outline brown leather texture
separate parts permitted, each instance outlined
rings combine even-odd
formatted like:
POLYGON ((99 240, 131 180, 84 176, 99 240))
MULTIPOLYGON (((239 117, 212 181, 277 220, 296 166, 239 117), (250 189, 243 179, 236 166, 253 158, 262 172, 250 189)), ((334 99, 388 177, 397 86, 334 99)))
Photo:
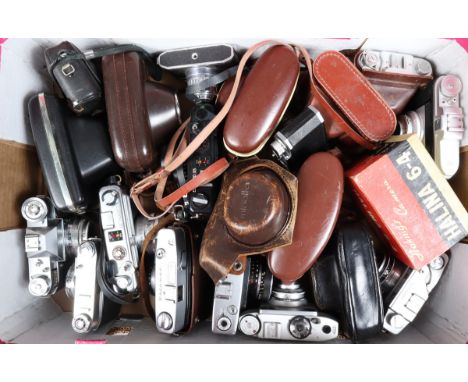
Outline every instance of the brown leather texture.
POLYGON ((227 229, 232 237, 236 240, 247 245, 261 245, 269 241, 273 240, 277 233, 281 231, 288 219, 290 208, 290 202, 288 193, 285 184, 277 181, 277 176, 273 171, 261 169, 260 170, 246 172, 240 175, 230 184, 226 194, 227 198, 224 205, 224 215, 227 229), (248 199, 244 196, 248 193, 254 194, 260 203, 265 202, 265 205, 259 205, 257 201, 252 198, 248 199), (262 214, 262 220, 258 221, 258 206, 261 206, 262 214), (251 223, 256 221, 256 225, 251 223))
POLYGON ((234 102, 225 122, 224 133, 224 143, 227 150, 237 156, 245 157, 254 155, 261 150, 280 121, 290 101, 295 89, 299 74, 299 61, 295 52, 291 47, 283 45, 277 45, 270 48, 255 62, 234 102))
POLYGON ((331 236, 338 219, 343 196, 344 182, 343 168, 339 160, 332 154, 324 152, 311 155, 301 167, 298 174, 298 207, 292 245, 274 249, 268 258, 269 267, 274 276, 286 284, 294 282, 303 276, 315 262, 323 251, 331 236))
MULTIPOLYGON (((379 93, 372 87, 360 71, 342 54, 336 51, 328 51, 320 54, 314 62, 313 69, 314 78, 322 91, 339 111, 343 119, 365 140, 371 143, 381 142, 390 137, 396 128, 396 116, 379 93)), ((339 137, 345 133, 357 143, 362 145, 362 140, 356 140, 354 135, 349 133, 349 129, 341 124, 334 124, 329 131, 330 138, 339 137)), ((319 105, 319 110, 323 109, 319 105)))
POLYGON ((275 248, 291 244, 292 240, 297 208, 297 181, 296 177, 272 161, 251 158, 236 162, 225 174, 222 187, 213 211, 204 232, 200 253, 200 264, 215 283, 228 274, 236 260, 240 257, 268 252, 275 248))
POLYGON ((117 162, 121 167, 130 172, 140 172, 150 169, 155 163, 158 157, 154 145, 171 133, 177 126, 180 120, 176 96, 174 92, 166 86, 149 81, 145 64, 138 54, 134 52, 128 52, 103 57, 102 62, 106 106, 108 118, 109 129, 114 155, 117 162))

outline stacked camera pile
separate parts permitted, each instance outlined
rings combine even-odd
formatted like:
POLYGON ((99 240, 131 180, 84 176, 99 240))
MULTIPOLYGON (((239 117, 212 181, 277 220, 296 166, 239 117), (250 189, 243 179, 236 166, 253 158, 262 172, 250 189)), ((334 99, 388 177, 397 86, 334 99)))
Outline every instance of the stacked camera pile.
POLYGON ((356 342, 386 332, 397 334, 413 321, 447 268, 450 248, 468 234, 468 214, 447 182, 459 167, 459 148, 463 133, 463 111, 460 105, 461 80, 452 74, 436 77, 428 60, 401 53, 363 50, 320 53, 314 61, 301 46, 266 41, 241 52, 226 44, 177 49, 151 54, 134 45, 110 46, 83 52, 67 41, 45 50, 45 62, 54 84, 54 95, 41 93, 29 100, 29 120, 49 194, 24 200, 21 212, 27 222, 25 241, 29 270, 29 290, 35 297, 53 296, 62 286, 74 304, 72 326, 77 333, 88 333, 118 316, 122 304, 131 304, 141 299, 159 332, 177 335, 189 332, 200 320, 211 318, 213 333, 223 335, 243 334, 270 340, 329 341, 342 335, 356 342))

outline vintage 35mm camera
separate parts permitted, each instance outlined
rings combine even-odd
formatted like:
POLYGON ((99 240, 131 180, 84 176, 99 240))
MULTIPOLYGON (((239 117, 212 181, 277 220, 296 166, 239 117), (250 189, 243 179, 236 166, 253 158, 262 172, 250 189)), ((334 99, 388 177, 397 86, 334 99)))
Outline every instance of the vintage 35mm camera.
POLYGON ((263 304, 259 309, 245 311, 240 318, 238 327, 243 334, 264 339, 290 340, 318 342, 327 341, 337 338, 339 331, 339 323, 332 317, 317 311, 307 300, 305 291, 297 281, 290 284, 279 283, 273 287, 270 299, 267 304, 263 304))
POLYGON ((240 317, 239 324, 239 329, 243 334, 265 339, 310 341, 319 342, 328 341, 334 339, 338 336, 338 322, 332 318, 312 310, 262 309, 254 311, 247 311, 240 317))
POLYGON ((128 194, 118 185, 109 185, 101 188, 99 192, 100 210, 101 222, 108 263, 107 270, 110 274, 108 276, 112 283, 113 288, 116 293, 123 295, 138 295, 138 263, 139 259, 137 247, 135 239, 135 230, 130 198, 128 194))
POLYGON ((116 317, 119 309, 119 305, 107 299, 104 295, 98 284, 100 257, 105 255, 101 250, 101 241, 98 239, 83 241, 78 247, 75 261, 68 271, 66 279, 66 293, 69 298, 74 300, 72 326, 73 330, 78 333, 88 333, 96 329, 102 324, 116 317))
POLYGON ((463 110, 460 106, 460 95, 462 88, 461 80, 457 76, 449 74, 437 78, 432 85, 418 93, 408 106, 409 111, 399 117, 399 134, 416 134, 423 142, 444 175, 448 179, 455 175, 459 167, 460 155, 460 145, 464 133, 463 110))
MULTIPOLYGON (((233 46, 223 44, 170 50, 161 53, 158 59, 158 64, 163 68, 185 76, 187 83, 187 95, 195 104, 191 112, 191 119, 188 129, 188 141, 192 141, 213 118, 216 114, 214 103, 217 92, 216 85, 228 78, 228 72, 222 71, 236 62, 236 56, 233 46)), ((177 183, 181 186, 196 176, 218 159, 218 134, 215 130, 193 155, 175 173, 177 183)), ((197 188, 183 198, 184 208, 187 215, 192 218, 208 218, 215 203, 218 190, 218 182, 212 182, 197 188)))
POLYGON ((217 334, 234 335, 237 331, 240 313, 248 308, 258 307, 262 303, 268 302, 270 298, 273 284, 273 277, 263 256, 246 257, 245 266, 240 262, 236 262, 234 266, 236 273, 231 273, 219 282, 215 287, 212 316, 212 332, 217 334))
POLYGON ((190 240, 184 228, 179 226, 173 226, 159 231, 156 237, 155 262, 154 275, 155 313, 156 327, 158 331, 168 334, 176 334, 186 329, 189 324, 190 318, 192 287, 191 283, 192 263, 192 255, 191 251, 190 240))
POLYGON ((413 321, 428 299, 431 292, 440 280, 447 266, 449 259, 448 254, 444 254, 434 259, 430 264, 425 266, 419 271, 410 269, 400 262, 393 256, 383 256, 379 265, 379 273, 384 302, 386 309, 384 321, 384 329, 393 334, 398 334, 413 321))
POLYGON ((29 272, 29 290, 32 295, 42 297, 53 295, 63 284, 67 266, 76 255, 77 249, 80 244, 88 239, 91 221, 83 217, 59 217, 49 198, 43 197, 31 197, 24 201, 21 210, 23 216, 27 223, 25 238, 25 250, 28 258, 29 272))

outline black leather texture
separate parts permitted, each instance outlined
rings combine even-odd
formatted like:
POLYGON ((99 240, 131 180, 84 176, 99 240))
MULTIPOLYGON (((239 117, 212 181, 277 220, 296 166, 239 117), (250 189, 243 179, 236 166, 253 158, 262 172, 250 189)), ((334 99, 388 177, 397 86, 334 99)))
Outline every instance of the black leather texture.
POLYGON ((370 233, 364 224, 357 222, 349 222, 338 226, 324 253, 310 271, 312 280, 315 300, 318 309, 325 312, 336 314, 341 322, 343 334, 356 342, 373 336, 381 332, 383 324, 383 304, 375 255, 370 233))
POLYGON ((96 200, 98 188, 107 177, 118 174, 120 170, 114 160, 105 121, 99 118, 79 117, 70 112, 60 100, 54 96, 41 93, 32 97, 29 101, 28 107, 30 126, 41 166, 48 189, 50 195, 56 208, 64 212, 82 213, 96 200))

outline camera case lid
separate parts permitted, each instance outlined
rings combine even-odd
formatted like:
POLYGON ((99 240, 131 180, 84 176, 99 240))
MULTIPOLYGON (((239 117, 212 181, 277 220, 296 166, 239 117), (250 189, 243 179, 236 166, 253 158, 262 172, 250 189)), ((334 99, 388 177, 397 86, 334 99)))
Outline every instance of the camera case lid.
POLYGON ((225 174, 222 187, 215 206, 204 232, 200 253, 200 261, 201 265, 212 279, 216 283, 230 272, 233 265, 239 257, 265 253, 277 247, 291 244, 296 217, 297 203, 297 179, 290 173, 272 161, 251 158, 237 162, 225 174))
POLYGON ((340 138, 346 145, 355 144, 371 149, 379 142, 384 141, 392 135, 396 127, 396 116, 379 93, 374 89, 363 75, 342 53, 335 51, 327 51, 320 54, 313 63, 313 95, 312 104, 323 114, 328 131, 329 138, 340 138))
POLYGON ((293 95, 298 80, 300 69, 298 57, 292 48, 284 45, 277 45, 267 49, 256 62, 246 77, 226 119, 223 138, 226 149, 233 154, 240 157, 248 157, 257 154, 263 147, 280 121, 293 95))
POLYGON ((380 333, 383 327, 384 311, 377 264, 371 235, 364 223, 356 222, 348 222, 338 226, 324 253, 310 271, 313 287, 315 303, 320 310, 339 315, 344 334, 353 340, 357 341, 374 336, 380 333))
POLYGON ((338 159, 330 153, 322 152, 310 156, 301 167, 298 174, 298 208, 292 244, 287 246, 274 249, 268 257, 269 267, 275 277, 285 284, 293 283, 304 275, 316 261, 322 252, 330 238, 337 221, 342 201, 344 186, 344 177, 342 165, 338 159))
POLYGON ((151 79, 142 57, 137 52, 127 52, 102 57, 102 64, 106 106, 108 117, 109 128, 114 154, 117 162, 121 167, 130 172, 142 172, 151 168, 156 162, 158 157, 156 148, 162 145, 167 138, 181 123, 179 103, 176 92, 172 89, 151 79))

